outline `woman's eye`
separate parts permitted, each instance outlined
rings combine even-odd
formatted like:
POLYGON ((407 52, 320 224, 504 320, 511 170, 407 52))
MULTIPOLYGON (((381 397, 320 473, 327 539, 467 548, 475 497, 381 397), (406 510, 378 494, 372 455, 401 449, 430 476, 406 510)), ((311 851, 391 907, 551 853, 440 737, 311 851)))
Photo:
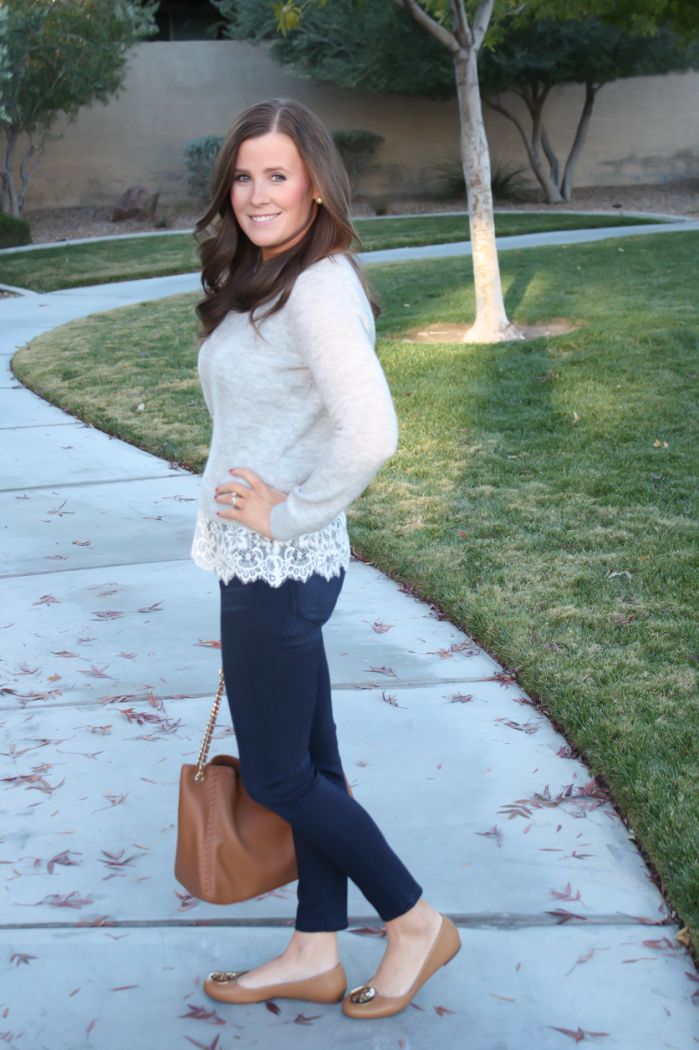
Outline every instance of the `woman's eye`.
POLYGON ((275 174, 271 177, 275 180, 279 180, 284 181, 286 177, 280 174, 275 174))
POLYGON ((238 182, 242 182, 248 180, 249 176, 242 174, 240 174, 236 176, 234 181, 238 182))

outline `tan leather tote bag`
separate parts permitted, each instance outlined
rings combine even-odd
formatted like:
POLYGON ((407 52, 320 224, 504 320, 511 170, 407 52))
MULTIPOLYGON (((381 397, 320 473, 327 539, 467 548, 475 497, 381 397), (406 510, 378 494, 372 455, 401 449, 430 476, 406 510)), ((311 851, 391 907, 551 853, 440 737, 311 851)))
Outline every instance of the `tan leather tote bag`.
MULTIPOLYGON (((179 780, 179 810, 177 820, 177 848, 175 856, 175 877, 196 899, 214 904, 234 904, 238 901, 246 901, 291 882, 298 877, 291 825, 264 806, 254 802, 241 783, 239 759, 226 755, 218 755, 208 763, 209 749, 224 688, 224 673, 221 669, 214 704, 196 765, 184 765, 179 780)), ((350 784, 345 776, 347 791, 352 796, 350 784)))
POLYGON ((254 802, 246 792, 241 779, 239 758, 219 755, 207 764, 208 753, 220 705, 224 682, 221 670, 219 686, 196 765, 183 765, 181 770, 175 876, 188 892, 198 899, 217 904, 230 904, 249 899, 287 884, 298 877, 291 826, 270 810, 254 802))

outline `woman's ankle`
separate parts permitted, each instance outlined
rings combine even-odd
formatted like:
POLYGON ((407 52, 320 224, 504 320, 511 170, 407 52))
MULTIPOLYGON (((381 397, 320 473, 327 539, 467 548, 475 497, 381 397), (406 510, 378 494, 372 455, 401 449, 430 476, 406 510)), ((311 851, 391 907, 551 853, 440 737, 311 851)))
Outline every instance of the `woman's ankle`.
POLYGON ((386 923, 388 938, 418 937, 430 934, 441 921, 441 915, 421 898, 413 907, 396 919, 386 923))
POLYGON ((335 966, 339 960, 337 941, 337 936, 335 932, 326 932, 308 933, 301 931, 295 931, 285 953, 288 957, 295 958, 308 962, 316 960, 322 963, 330 962, 335 966))

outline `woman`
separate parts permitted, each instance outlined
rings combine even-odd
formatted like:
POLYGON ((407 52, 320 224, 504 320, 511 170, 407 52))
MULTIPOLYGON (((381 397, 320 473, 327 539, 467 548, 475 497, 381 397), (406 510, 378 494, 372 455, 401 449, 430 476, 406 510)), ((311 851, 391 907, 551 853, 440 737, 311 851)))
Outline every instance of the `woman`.
POLYGON ((214 430, 204 478, 193 555, 199 566, 215 570, 221 583, 221 661, 248 795, 291 823, 299 873, 296 928, 284 954, 248 972, 210 974, 204 989, 216 1000, 248 1004, 279 996, 316 1002, 340 1002, 347 983, 338 955, 336 931, 347 927, 347 878, 353 880, 386 923, 388 947, 371 982, 346 996, 342 1009, 352 1017, 384 1017, 403 1009, 428 977, 457 953, 461 943, 454 925, 421 899, 421 888, 392 851, 368 813, 349 795, 339 756, 321 628, 333 611, 350 559, 344 511, 396 449, 397 427, 390 393, 374 351, 374 308, 367 285, 350 253, 356 240, 349 214, 349 189, 346 174, 328 131, 311 112, 297 102, 272 99, 241 114, 223 145, 213 178, 213 203, 199 224, 205 297, 197 307, 205 335, 198 366, 214 430))

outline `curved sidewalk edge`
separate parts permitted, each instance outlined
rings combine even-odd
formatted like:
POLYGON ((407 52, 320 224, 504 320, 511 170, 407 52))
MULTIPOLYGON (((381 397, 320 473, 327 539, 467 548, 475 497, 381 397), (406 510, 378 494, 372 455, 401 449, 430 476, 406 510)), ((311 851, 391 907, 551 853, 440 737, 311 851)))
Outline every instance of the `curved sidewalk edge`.
MULTIPOLYGON (((114 282, 46 293, 34 293, 24 289, 1 285, 19 296, 32 298, 32 308, 62 302, 62 306, 56 308, 66 321, 92 313, 177 294, 201 290, 200 273, 192 273, 114 282)), ((665 224, 613 227, 572 231, 557 231, 497 238, 497 251, 518 250, 549 246, 563 246, 625 237, 667 233, 691 232, 699 230, 699 219, 665 224)), ((358 253, 357 258, 364 265, 394 262, 467 256, 473 253, 470 240, 445 244, 358 253)), ((1 300, 0 309, 4 322, 13 325, 14 318, 22 316, 26 326, 26 319, 20 298, 1 300)), ((46 326, 40 326, 32 334, 47 330, 46 326)), ((55 327, 60 321, 56 320, 47 327, 55 327)), ((33 314, 34 321, 38 321, 38 316, 33 314)))
MULTIPOLYGON (((25 245, 0 250, 0 258, 7 254, 53 248, 68 247, 76 245, 133 239, 194 234, 196 230, 190 228, 166 230, 134 232, 93 237, 69 239, 25 245)), ((588 216, 592 215, 613 216, 623 216, 674 223, 695 221, 685 217, 666 214, 637 211, 620 211, 610 210, 578 211, 574 209, 556 209, 554 213, 548 210, 511 209, 501 210, 495 209, 495 214, 512 215, 544 215, 559 214, 588 216)), ((469 215, 468 210, 461 211, 433 212, 411 214, 363 216, 353 217, 353 221, 379 221, 401 219, 417 219, 469 215)))
MULTIPOLYGON (((516 250, 546 246, 562 246, 630 236, 637 236, 658 233, 686 232, 699 230, 699 220, 677 222, 563 231, 554 231, 496 238, 497 251, 516 250)), ((380 251, 361 253, 357 256, 364 265, 379 263, 472 255, 472 241, 462 241, 453 243, 419 247, 391 249, 380 251)))

